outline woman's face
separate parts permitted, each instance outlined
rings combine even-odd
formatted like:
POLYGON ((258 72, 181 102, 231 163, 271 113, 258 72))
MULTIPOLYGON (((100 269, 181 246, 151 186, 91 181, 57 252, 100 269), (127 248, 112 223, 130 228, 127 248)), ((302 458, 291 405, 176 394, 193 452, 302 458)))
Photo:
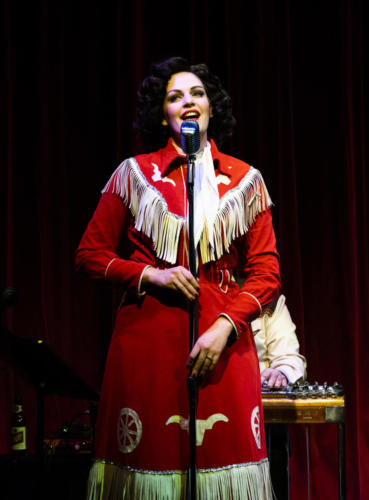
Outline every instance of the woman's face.
POLYGON ((200 135, 200 150, 205 147, 207 139, 207 131, 209 123, 209 119, 212 115, 211 105, 207 96, 203 83, 195 74, 188 72, 181 72, 172 75, 167 86, 167 92, 163 104, 164 117, 162 124, 170 127, 170 134, 179 147, 181 143, 180 140, 181 126, 184 121, 188 120, 197 121, 199 125, 200 135))

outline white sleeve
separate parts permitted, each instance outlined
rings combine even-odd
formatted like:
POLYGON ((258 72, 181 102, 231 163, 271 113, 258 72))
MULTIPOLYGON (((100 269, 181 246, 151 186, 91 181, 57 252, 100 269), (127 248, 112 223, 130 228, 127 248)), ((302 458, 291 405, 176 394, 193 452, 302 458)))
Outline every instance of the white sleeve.
POLYGON ((299 353, 299 343, 295 332, 296 328, 285 303, 285 298, 282 294, 271 317, 265 316, 261 323, 264 328, 267 364, 272 368, 280 370, 287 378, 291 384, 302 377, 306 379, 306 358, 299 353))
POLYGON ((260 372, 269 367, 267 359, 267 351, 265 333, 264 321, 264 317, 259 317, 251 322, 251 328, 253 332, 254 337, 255 345, 257 352, 259 363, 260 372))

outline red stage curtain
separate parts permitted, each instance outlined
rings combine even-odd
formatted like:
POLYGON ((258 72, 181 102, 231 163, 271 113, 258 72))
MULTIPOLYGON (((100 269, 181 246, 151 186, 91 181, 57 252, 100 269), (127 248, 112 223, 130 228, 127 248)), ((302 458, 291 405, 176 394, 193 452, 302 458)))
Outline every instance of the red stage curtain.
MULTIPOLYGON (((17 305, 2 316, 6 326, 17 335, 42 338, 94 388, 100 384, 113 318, 115 292, 102 283, 93 283, 73 271, 73 253, 106 181, 121 159, 142 150, 132 130, 137 85, 149 70, 151 62, 173 55, 183 55, 195 62, 206 62, 222 79, 233 98, 237 127, 234 137, 224 149, 261 169, 274 202, 274 217, 281 260, 284 294, 297 327, 302 350, 308 358, 308 380, 344 384, 346 399, 347 490, 349 500, 369 498, 365 485, 369 473, 367 380, 369 307, 368 173, 366 143, 368 136, 368 4, 363 0, 341 0, 309 3, 283 0, 199 2, 192 0, 184 4, 116 1, 105 3, 89 0, 20 3, 4 0, 1 7, 2 69, 0 77, 1 100, 0 239, 0 287, 15 286, 19 297, 17 305)), ((9 422, 13 393, 22 392, 29 429, 29 450, 35 450, 35 393, 19 371, 13 370, 5 352, 0 358, 0 454, 9 452, 9 422)), ((335 426, 311 426, 311 488, 313 500, 337 497, 335 426)), ((75 414, 87 408, 87 402, 49 396, 46 402, 46 432, 50 433, 75 414)), ((303 435, 302 428, 293 431, 291 499, 299 500, 306 481, 303 435)))

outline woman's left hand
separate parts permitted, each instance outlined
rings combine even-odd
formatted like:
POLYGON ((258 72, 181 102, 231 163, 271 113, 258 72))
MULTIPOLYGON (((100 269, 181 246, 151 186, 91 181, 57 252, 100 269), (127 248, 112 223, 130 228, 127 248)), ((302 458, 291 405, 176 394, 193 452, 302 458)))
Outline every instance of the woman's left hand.
POLYGON ((229 336, 233 329, 232 324, 224 317, 219 317, 208 330, 203 333, 198 339, 189 355, 187 366, 194 377, 203 377, 208 372, 212 371, 215 367, 223 350, 226 345, 229 336))

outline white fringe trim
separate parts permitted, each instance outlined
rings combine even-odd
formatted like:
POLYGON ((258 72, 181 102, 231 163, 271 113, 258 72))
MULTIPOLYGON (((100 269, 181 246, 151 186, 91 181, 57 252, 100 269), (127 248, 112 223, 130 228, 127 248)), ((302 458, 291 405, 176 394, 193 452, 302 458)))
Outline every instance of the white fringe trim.
POLYGON ((270 197, 261 174, 257 169, 251 167, 249 171, 244 178, 240 181, 239 185, 229 191, 221 198, 217 215, 214 225, 215 259, 211 248, 204 242, 201 248, 201 256, 204 263, 209 261, 218 259, 223 255, 224 251, 229 252, 231 243, 238 237, 246 234, 251 225, 253 224, 258 214, 265 210, 272 205, 270 197))
MULTIPOLYGON (((186 225, 185 219, 168 211, 168 206, 162 194, 147 181, 135 159, 131 158, 124 161, 116 170, 104 188, 102 192, 111 192, 120 196, 124 203, 128 205, 135 220, 135 228, 152 239, 157 257, 171 264, 175 264, 177 260, 180 233, 186 225)), ((200 250, 203 264, 219 259, 224 252, 228 252, 233 241, 238 237, 244 235, 255 220, 258 214, 270 207, 272 203, 263 179, 259 171, 251 166, 249 171, 236 187, 227 192, 220 200, 219 207, 215 220, 213 230, 213 242, 209 242, 209 233, 205 228, 200 239, 200 250)))
POLYGON ((182 228, 185 226, 185 219, 181 217, 169 212, 167 204, 160 192, 148 183, 141 171, 137 161, 133 158, 124 161, 116 170, 102 191, 103 193, 109 191, 120 196, 124 202, 128 205, 135 220, 135 227, 138 231, 142 231, 148 237, 152 238, 157 257, 172 264, 176 262, 177 258, 179 239, 182 228))
MULTIPOLYGON (((187 473, 179 471, 167 471, 163 472, 151 471, 136 471, 97 459, 91 468, 88 485, 87 500, 181 500, 185 498, 187 473)), ((197 500, 273 500, 268 460, 265 459, 257 463, 241 464, 218 469, 198 470, 197 477, 197 500)))

